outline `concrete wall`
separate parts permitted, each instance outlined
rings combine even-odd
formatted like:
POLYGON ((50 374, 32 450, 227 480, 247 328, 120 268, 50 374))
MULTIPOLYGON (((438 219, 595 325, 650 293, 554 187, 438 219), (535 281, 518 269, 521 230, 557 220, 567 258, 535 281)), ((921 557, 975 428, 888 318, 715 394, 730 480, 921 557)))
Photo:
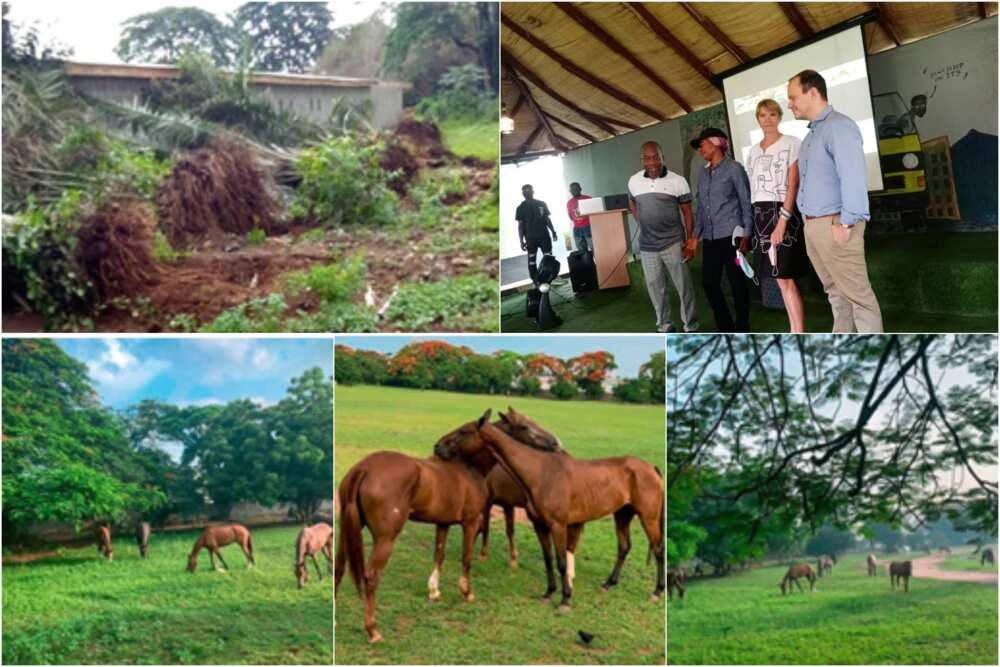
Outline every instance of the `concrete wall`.
MULTIPOLYGON (((276 108, 293 112, 316 123, 326 122, 334 105, 339 98, 345 97, 358 100, 373 99, 376 126, 381 129, 395 127, 403 116, 402 97, 404 86, 393 82, 382 82, 374 86, 340 87, 297 85, 270 85, 252 84, 256 91, 261 93, 276 108)), ((143 91, 148 84, 148 80, 139 78, 103 77, 78 77, 73 79, 74 86, 83 93, 121 104, 135 104, 141 101, 143 91)))

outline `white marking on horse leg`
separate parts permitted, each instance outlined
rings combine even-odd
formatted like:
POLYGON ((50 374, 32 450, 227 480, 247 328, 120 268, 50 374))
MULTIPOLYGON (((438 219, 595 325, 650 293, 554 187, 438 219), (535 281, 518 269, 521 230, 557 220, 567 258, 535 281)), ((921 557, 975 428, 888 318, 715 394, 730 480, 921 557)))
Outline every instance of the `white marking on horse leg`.
POLYGON ((428 583, 428 594, 429 600, 433 601, 438 599, 442 596, 439 590, 439 570, 436 566, 429 578, 428 583))
POLYGON ((573 552, 567 551, 567 573, 569 581, 570 586, 572 589, 573 581, 575 574, 575 557, 573 552))

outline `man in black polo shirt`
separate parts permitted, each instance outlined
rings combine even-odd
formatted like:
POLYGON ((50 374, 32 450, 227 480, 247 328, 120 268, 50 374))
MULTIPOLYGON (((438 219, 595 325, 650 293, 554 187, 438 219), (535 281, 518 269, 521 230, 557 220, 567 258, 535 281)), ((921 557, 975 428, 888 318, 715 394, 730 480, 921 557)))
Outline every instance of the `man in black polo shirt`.
POLYGON ((552 253, 552 242, 558 238, 550 218, 550 213, 545 202, 533 199, 533 187, 529 184, 522 186, 522 193, 525 200, 518 207, 516 211, 516 217, 521 248, 528 252, 528 262, 529 274, 533 282, 537 282, 536 254, 540 248, 545 256, 552 253), (551 240, 548 233, 551 232, 551 240))

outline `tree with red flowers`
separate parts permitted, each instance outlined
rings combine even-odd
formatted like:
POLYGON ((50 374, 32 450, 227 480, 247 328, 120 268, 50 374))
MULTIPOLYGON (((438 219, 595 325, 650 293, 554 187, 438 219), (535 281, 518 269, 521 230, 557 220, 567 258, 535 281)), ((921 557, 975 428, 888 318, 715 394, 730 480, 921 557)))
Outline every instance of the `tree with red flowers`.
POLYGON ((594 351, 585 353, 568 361, 569 370, 578 387, 590 398, 601 398, 605 393, 603 383, 608 377, 611 371, 618 367, 612 354, 605 351, 594 351))

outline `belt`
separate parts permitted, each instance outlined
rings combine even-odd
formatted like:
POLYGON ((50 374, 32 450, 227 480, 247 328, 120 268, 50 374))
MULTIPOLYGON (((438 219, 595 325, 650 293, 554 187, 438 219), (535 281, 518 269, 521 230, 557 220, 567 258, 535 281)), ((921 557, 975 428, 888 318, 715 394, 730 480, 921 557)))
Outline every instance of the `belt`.
POLYGON ((804 216, 804 220, 808 221, 823 220, 828 219, 839 218, 841 214, 833 214, 829 215, 812 217, 810 216, 804 216))

